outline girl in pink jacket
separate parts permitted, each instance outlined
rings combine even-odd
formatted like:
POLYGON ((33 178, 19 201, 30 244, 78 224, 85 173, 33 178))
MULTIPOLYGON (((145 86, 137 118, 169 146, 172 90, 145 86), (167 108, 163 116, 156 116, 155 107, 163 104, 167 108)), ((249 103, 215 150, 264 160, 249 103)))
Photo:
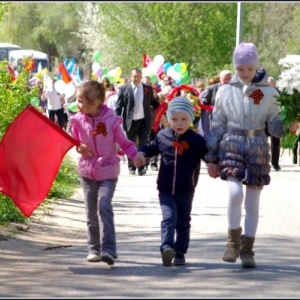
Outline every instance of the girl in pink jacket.
POLYGON ((79 112, 74 115, 70 121, 72 136, 81 142, 76 151, 82 155, 78 161, 78 172, 80 177, 84 195, 87 224, 88 253, 87 260, 91 262, 101 261, 105 262, 109 265, 113 265, 116 257, 117 259, 115 228, 112 200, 120 172, 120 159, 117 153, 116 147, 116 143, 120 146, 123 151, 133 160, 137 152, 134 142, 128 140, 122 128, 122 118, 116 115, 113 110, 103 104, 105 99, 105 89, 102 83, 92 80, 83 83, 77 87, 76 95, 78 104, 79 112))

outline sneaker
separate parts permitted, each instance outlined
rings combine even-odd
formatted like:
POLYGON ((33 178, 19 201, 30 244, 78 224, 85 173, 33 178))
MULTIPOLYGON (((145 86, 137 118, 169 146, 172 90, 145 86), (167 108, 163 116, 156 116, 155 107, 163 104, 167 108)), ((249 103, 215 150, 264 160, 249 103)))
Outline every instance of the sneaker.
POLYGON ((158 167, 154 165, 151 165, 151 170, 154 171, 158 171, 158 167))
POLYGON ((281 168, 278 164, 277 166, 273 166, 274 170, 276 171, 280 171, 281 169, 281 168))
POLYGON ((163 250, 162 254, 162 258, 163 266, 169 267, 172 266, 172 261, 174 257, 175 252, 174 251, 172 248, 167 248, 163 250))
POLYGON ((179 252, 178 251, 175 255, 174 260, 174 265, 185 265, 185 255, 183 253, 179 252))
POLYGON ((105 262, 109 265, 114 265, 115 257, 113 255, 107 254, 105 254, 101 256, 101 261, 105 262))
POLYGON ((146 169, 142 169, 144 170, 138 171, 139 176, 142 176, 146 174, 146 169))
POLYGON ((99 262, 101 260, 100 256, 96 254, 90 253, 89 255, 88 253, 87 260, 89 262, 99 262))

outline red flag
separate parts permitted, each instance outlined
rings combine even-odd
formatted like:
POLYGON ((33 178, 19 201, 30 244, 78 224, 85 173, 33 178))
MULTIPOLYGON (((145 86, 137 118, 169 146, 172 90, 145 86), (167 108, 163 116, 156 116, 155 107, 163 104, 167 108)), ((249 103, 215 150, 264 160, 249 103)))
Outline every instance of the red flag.
POLYGON ((52 121, 38 111, 33 106, 28 105, 16 118, 10 125, 4 135, 0 143, 0 192, 5 194, 12 199, 15 204, 26 217, 30 217, 32 213, 41 203, 45 199, 49 192, 57 174, 63 158, 67 151, 74 146, 79 146, 78 142, 52 121))
POLYGON ((144 54, 143 55, 143 67, 147 67, 150 62, 152 62, 152 60, 148 55, 144 54))
POLYGON ((168 103, 164 102, 162 102, 156 110, 155 115, 153 126, 154 133, 155 132, 157 132, 159 128, 159 124, 161 120, 162 117, 167 110, 168 106, 168 103))
POLYGON ((63 62, 61 62, 58 66, 58 72, 59 72, 61 76, 63 81, 68 84, 68 83, 72 81, 72 79, 67 70, 63 62))

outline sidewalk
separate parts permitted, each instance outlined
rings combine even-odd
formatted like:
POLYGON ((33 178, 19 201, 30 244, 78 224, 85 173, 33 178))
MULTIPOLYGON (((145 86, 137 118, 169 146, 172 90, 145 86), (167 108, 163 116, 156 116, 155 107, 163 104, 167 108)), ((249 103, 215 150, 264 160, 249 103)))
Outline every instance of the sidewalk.
MULTIPOLYGON (((221 258, 226 244, 227 224, 227 204, 228 192, 226 182, 208 177, 205 165, 203 163, 192 212, 190 248, 186 256, 187 264, 183 266, 162 267, 159 250, 161 214, 157 196, 156 183, 157 172, 150 171, 144 176, 128 175, 127 165, 121 162, 121 173, 113 201, 115 217, 118 251, 118 257, 113 268, 102 262, 87 263, 86 228, 84 207, 81 188, 77 189, 71 199, 59 199, 49 214, 41 219, 37 215, 31 224, 29 231, 20 233, 14 237, 0 242, 0 297, 14 298, 160 298, 300 298, 300 261, 299 246, 300 224, 300 201, 298 192, 300 176, 300 166, 292 164, 292 155, 286 149, 280 160, 281 172, 271 171, 271 184, 265 187, 261 197, 260 220, 254 249, 257 269, 241 269, 240 260, 232 264, 223 262, 221 258)), ((67 155, 76 156, 75 149, 71 149, 67 155)))

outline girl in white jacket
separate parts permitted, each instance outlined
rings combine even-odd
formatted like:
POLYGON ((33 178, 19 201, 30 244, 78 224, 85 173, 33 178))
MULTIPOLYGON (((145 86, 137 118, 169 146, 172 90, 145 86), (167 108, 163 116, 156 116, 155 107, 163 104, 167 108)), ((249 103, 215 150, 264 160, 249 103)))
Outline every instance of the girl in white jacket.
POLYGON ((235 70, 235 74, 230 82, 220 87, 217 93, 213 114, 213 119, 210 131, 207 137, 207 145, 209 152, 205 157, 206 161, 216 163, 211 167, 220 169, 220 178, 227 181, 229 190, 228 219, 228 240, 222 260, 228 262, 236 262, 237 256, 241 258, 242 268, 252 268, 256 266, 253 249, 259 218, 259 205, 261 190, 270 183, 270 147, 264 130, 266 120, 271 135, 279 138, 284 136, 284 127, 280 117, 281 108, 277 100, 278 94, 277 90, 268 84, 268 75, 265 69, 259 67, 259 59, 256 46, 251 43, 242 43, 235 48, 233 55, 233 63, 235 70), (243 201, 245 209, 244 235, 242 237, 241 219, 243 201), (244 194, 243 185, 247 186, 244 194))

